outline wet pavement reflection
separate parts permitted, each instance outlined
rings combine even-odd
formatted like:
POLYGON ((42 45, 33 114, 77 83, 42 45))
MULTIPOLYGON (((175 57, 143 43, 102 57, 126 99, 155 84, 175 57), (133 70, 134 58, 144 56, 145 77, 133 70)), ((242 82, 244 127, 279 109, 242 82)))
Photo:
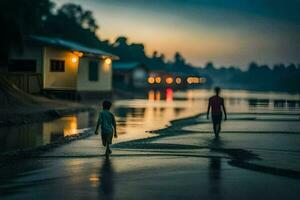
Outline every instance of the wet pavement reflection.
POLYGON ((100 173, 100 192, 102 192, 105 199, 113 200, 114 188, 114 170, 112 165, 112 161, 109 159, 104 159, 100 173))
POLYGON ((214 157, 216 158, 210 158, 209 162, 209 166, 208 170, 210 191, 211 194, 220 194, 221 188, 221 158, 214 157))

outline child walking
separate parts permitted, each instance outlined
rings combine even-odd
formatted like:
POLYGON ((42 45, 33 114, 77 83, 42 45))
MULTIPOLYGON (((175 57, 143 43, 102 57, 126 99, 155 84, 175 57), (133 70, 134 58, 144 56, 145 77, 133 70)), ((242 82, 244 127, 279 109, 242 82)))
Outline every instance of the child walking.
POLYGON ((116 124, 115 118, 114 116, 110 111, 112 104, 110 101, 106 100, 102 103, 103 110, 100 113, 98 119, 97 125, 96 127, 95 134, 98 135, 98 130, 100 125, 101 127, 101 131, 102 145, 106 147, 106 151, 105 154, 107 158, 111 153, 112 153, 109 146, 112 144, 112 140, 113 136, 117 139, 116 124))

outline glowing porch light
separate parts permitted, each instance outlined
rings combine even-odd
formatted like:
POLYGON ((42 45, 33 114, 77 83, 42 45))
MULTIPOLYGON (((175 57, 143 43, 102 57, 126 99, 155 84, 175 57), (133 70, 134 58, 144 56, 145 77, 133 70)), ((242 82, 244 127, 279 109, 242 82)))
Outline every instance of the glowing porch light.
POLYGON ((156 77, 155 80, 155 82, 159 84, 160 82, 161 84, 161 78, 160 77, 156 77))
POLYGON ((165 78, 167 79, 165 80, 167 84, 172 84, 173 82, 173 78, 171 77, 167 77, 169 78, 165 78))
POLYGON ((77 56, 73 56, 71 59, 72 63, 77 63, 78 61, 78 57, 77 56))
POLYGON ((176 84, 180 84, 182 81, 180 77, 177 77, 175 80, 176 84))
POLYGON ((104 62, 106 63, 104 64, 110 65, 112 62, 111 58, 106 58, 104 62))
POLYGON ((84 54, 82 52, 78 51, 73 51, 73 54, 79 57, 79 58, 83 56, 84 54))
POLYGON ((155 81, 154 77, 149 77, 148 79, 148 83, 151 84, 153 84, 155 81))

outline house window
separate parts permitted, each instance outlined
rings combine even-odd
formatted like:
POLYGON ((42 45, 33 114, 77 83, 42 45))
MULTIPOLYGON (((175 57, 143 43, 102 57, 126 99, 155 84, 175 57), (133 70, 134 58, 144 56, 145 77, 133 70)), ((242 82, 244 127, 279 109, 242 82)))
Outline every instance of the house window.
POLYGON ((11 60, 8 68, 9 72, 36 72, 36 67, 37 63, 36 60, 31 60, 19 59, 17 60, 11 60))
POLYGON ((50 60, 50 72, 65 72, 65 61, 63 60, 50 60))
POLYGON ((100 64, 96 61, 91 61, 89 64, 89 81, 98 81, 98 73, 99 75, 98 70, 98 64, 100 64))

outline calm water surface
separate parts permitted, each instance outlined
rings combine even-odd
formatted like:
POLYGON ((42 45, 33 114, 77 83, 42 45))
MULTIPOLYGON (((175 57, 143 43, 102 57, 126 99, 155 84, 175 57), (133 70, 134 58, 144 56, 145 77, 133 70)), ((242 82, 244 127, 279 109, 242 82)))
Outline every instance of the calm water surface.
MULTIPOLYGON (((145 98, 125 100, 115 100, 112 111, 115 113, 118 125, 118 131, 120 138, 126 140, 140 138, 148 136, 147 131, 162 128, 169 125, 169 121, 178 118, 191 116, 206 111, 207 107, 207 98, 213 94, 211 90, 194 90, 175 92, 170 89, 163 91, 149 91, 145 98)), ((97 112, 85 112, 64 117, 48 122, 11 127, 4 127, 0 128, 0 153, 22 149, 32 148, 54 142, 60 138, 80 133, 88 128, 94 127, 97 119, 97 112)), ((222 95, 225 99, 226 106, 229 113, 300 113, 300 95, 296 94, 265 92, 253 92, 242 90, 223 90, 222 95)))

